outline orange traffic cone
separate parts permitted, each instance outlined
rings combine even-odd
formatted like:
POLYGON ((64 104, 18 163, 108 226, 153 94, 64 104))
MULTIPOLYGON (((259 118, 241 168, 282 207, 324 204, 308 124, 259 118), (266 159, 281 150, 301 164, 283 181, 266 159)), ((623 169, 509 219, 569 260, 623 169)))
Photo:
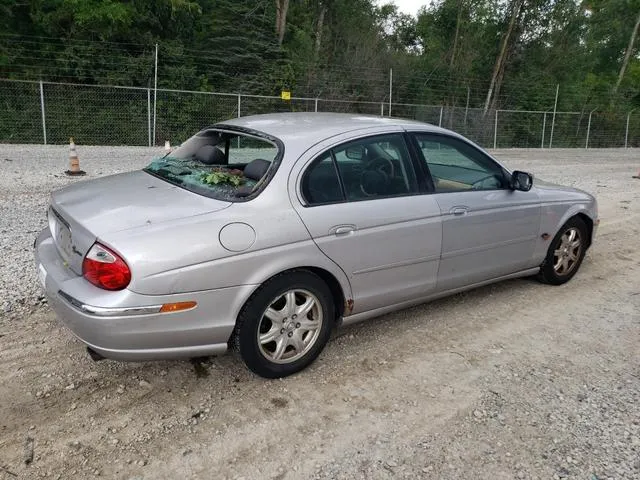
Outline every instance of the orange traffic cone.
POLYGON ((77 156, 76 150, 73 138, 70 138, 69 152, 69 170, 65 171, 65 174, 72 176, 81 176, 87 173, 84 171, 80 170, 79 160, 77 156))

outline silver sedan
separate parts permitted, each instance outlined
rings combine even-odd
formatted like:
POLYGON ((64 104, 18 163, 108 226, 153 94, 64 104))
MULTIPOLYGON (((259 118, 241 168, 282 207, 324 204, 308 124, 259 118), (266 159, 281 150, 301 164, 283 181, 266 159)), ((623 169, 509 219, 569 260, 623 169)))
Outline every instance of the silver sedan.
POLYGON ((251 370, 264 377, 282 377, 303 369, 318 357, 334 328, 507 278, 532 276, 556 286, 575 276, 599 224, 595 197, 579 190, 546 183, 523 171, 509 171, 478 146, 454 132, 418 122, 358 115, 289 113, 252 116, 229 120, 204 129, 164 156, 155 158, 142 170, 79 183, 52 193, 47 226, 36 239, 35 256, 39 278, 57 315, 88 348, 93 359, 146 360, 215 355, 234 347, 251 370))

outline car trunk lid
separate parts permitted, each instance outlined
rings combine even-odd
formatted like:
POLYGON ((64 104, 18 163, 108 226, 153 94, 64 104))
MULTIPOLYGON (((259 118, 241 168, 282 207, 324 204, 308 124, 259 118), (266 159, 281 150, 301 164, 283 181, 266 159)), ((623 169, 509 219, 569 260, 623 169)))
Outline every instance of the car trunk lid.
POLYGON ((50 231, 61 257, 75 273, 82 274, 82 262, 87 251, 97 239, 104 238, 107 234, 187 217, 209 213, 229 207, 231 203, 206 197, 193 193, 141 171, 114 175, 70 186, 53 193, 48 216, 50 231))

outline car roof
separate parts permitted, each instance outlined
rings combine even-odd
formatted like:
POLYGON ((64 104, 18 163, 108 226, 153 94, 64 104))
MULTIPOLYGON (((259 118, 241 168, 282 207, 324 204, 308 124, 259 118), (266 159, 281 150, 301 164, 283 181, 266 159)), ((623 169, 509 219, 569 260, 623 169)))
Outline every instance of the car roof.
POLYGON ((322 112, 289 112, 285 113, 277 113, 254 115, 231 119, 215 125, 218 126, 226 125, 245 128, 264 133, 282 140, 285 144, 294 143, 303 139, 307 146, 342 133, 376 127, 393 126, 404 128, 413 127, 422 131, 445 132, 446 130, 426 123, 410 120, 361 114, 334 113, 322 112))

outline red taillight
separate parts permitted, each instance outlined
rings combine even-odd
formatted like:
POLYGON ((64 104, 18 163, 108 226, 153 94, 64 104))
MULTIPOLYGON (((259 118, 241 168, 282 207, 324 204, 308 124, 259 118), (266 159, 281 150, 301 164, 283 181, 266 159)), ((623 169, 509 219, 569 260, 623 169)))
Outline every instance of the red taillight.
POLYGON ((123 259, 115 253, 99 243, 95 243, 84 258, 82 267, 83 275, 89 282, 98 287, 108 290, 119 290, 123 289, 130 283, 131 275, 129 268, 123 259))

